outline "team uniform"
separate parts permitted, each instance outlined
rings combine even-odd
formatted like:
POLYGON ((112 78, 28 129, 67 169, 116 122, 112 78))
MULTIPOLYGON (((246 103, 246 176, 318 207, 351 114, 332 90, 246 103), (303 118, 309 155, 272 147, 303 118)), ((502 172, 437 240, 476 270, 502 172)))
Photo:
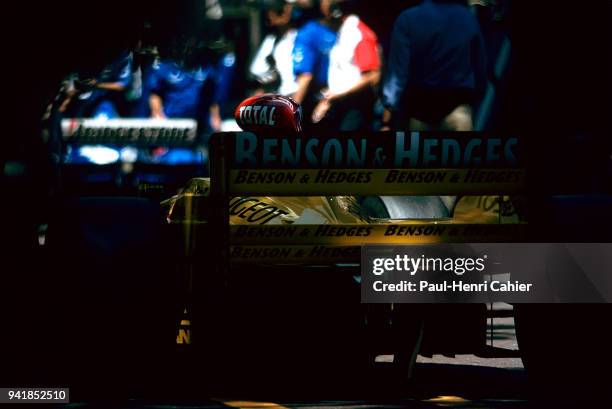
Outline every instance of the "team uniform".
POLYGON ((298 31, 292 55, 293 65, 293 70, 296 77, 302 74, 311 74, 313 77, 309 90, 302 104, 305 118, 309 118, 312 111, 317 102, 318 93, 328 85, 329 58, 331 51, 337 40, 337 32, 316 20, 307 23, 298 31))
POLYGON ((212 102, 212 92, 215 87, 212 66, 203 66, 193 70, 186 70, 178 64, 172 61, 162 61, 156 69, 152 70, 147 82, 148 91, 160 96, 163 101, 163 108, 165 116, 169 118, 189 118, 201 120, 207 116, 207 110, 212 102))
MULTIPOLYGON (((75 116, 80 117, 88 117, 106 119, 116 118, 120 116, 120 107, 125 102, 123 93, 119 92, 94 88, 93 90, 80 94, 77 98, 77 106, 75 116)), ((129 86, 132 80, 132 70, 133 56, 131 52, 124 52, 117 60, 105 67, 95 79, 97 83, 118 83, 125 87, 129 86)))
MULTIPOLYGON (((350 15, 343 21, 338 33, 317 21, 308 23, 298 34, 293 57, 295 75, 308 73, 313 75, 314 93, 310 95, 315 101, 305 101, 305 110, 308 118, 309 104, 316 103, 316 91, 326 88, 333 94, 343 93, 355 86, 360 80, 363 73, 380 68, 380 61, 377 38, 373 31, 368 27, 355 15, 350 15)), ((321 124, 324 126, 339 130, 349 130, 366 129, 371 125, 373 105, 375 98, 374 92, 366 91, 335 104, 321 124)))
POLYGON ((236 55, 232 52, 226 52, 214 66, 215 71, 214 76, 216 79, 216 85, 213 97, 213 101, 219 105, 222 113, 227 111, 233 109, 233 106, 229 107, 227 105, 229 101, 231 88, 232 88, 233 82, 236 72, 236 55))
MULTIPOLYGON (((120 118, 120 113, 126 102, 123 92, 95 88, 90 91, 79 94, 74 101, 74 107, 68 112, 70 116, 86 118, 107 119, 120 118)), ((68 146, 65 159, 66 163, 85 164, 108 164, 117 162, 121 156, 122 151, 119 147, 108 145, 83 145, 78 147, 68 146)), ((104 68, 95 78, 97 83, 118 83, 124 87, 128 87, 132 80, 133 53, 126 51, 116 60, 104 68)))
POLYGON ((174 61, 163 61, 151 70, 146 83, 146 92, 159 95, 163 101, 164 115, 169 118, 189 118, 197 120, 202 129, 207 129, 209 125, 209 107, 215 103, 222 105, 227 102, 232 79, 235 69, 235 57, 233 53, 227 53, 216 65, 206 64, 191 70, 186 70, 174 61))
POLYGON ((149 87, 147 87, 145 81, 147 81, 150 76, 152 71, 159 69, 159 58, 155 58, 150 61, 133 66, 132 81, 126 94, 126 98, 130 106, 129 116, 133 118, 149 118, 151 115, 149 101, 151 91, 149 87))
POLYGON ((329 65, 329 58, 331 51, 335 44, 337 39, 337 33, 330 28, 318 21, 311 21, 303 26, 298 32, 296 38, 292 57, 294 66, 294 72, 296 76, 303 74, 312 74, 314 85, 322 88, 327 86, 329 65))
MULTIPOLYGON (((328 89, 333 94, 341 94, 349 90, 358 84, 363 74, 369 71, 380 69, 381 65, 377 36, 369 27, 355 15, 350 15, 345 19, 340 28, 337 40, 330 54, 330 63, 328 73, 328 89)), ((325 119, 329 128, 342 130, 370 130, 373 120, 373 110, 376 96, 372 88, 367 88, 343 99, 340 103, 335 103, 325 119)))
MULTIPOLYGON (((212 130, 210 126, 210 107, 214 104, 219 104, 221 108, 228 100, 231 82, 235 69, 235 57, 233 53, 228 53, 215 64, 204 64, 196 68, 188 70, 173 61, 163 61, 151 69, 145 85, 144 95, 156 94, 160 96, 163 102, 164 115, 169 118, 188 118, 197 120, 201 135, 208 136, 212 130)), ((201 162, 203 158, 191 151, 186 149, 171 149, 164 152, 157 160, 161 162, 174 164, 181 163, 201 162)))
POLYGON ((355 15, 351 15, 346 18, 339 31, 337 41, 330 53, 330 64, 328 74, 328 87, 331 92, 335 94, 344 92, 350 89, 360 80, 362 73, 369 71, 380 69, 381 63, 379 54, 377 36, 368 26, 355 15))

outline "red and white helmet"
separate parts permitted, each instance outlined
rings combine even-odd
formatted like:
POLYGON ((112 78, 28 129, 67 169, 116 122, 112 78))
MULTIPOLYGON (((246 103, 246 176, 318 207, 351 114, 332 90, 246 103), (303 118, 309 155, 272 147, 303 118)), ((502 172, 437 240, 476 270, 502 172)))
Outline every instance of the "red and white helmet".
POLYGON ((234 113, 234 118, 242 130, 255 133, 278 134, 295 134, 301 132, 302 110, 300 105, 295 101, 288 97, 276 94, 265 94, 247 98, 238 105, 234 113))

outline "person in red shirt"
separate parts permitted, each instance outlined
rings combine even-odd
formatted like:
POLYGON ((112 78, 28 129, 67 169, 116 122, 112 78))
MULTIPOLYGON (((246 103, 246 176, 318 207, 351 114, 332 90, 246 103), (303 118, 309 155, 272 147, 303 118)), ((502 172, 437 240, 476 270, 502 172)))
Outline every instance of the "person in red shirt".
POLYGON ((373 118, 373 108, 376 97, 376 87, 380 80, 380 72, 381 64, 379 47, 376 34, 356 15, 350 12, 354 1, 346 0, 321 0, 320 7, 323 16, 322 23, 337 32, 337 39, 329 53, 329 64, 327 72, 327 87, 321 90, 318 101, 312 113, 311 119, 313 123, 324 129, 343 130, 370 130, 373 118))

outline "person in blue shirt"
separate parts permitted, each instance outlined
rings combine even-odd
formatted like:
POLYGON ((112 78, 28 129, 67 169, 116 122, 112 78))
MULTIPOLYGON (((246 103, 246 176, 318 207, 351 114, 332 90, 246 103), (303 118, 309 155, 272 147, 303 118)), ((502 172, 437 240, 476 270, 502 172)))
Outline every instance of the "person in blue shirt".
POLYGON ((214 76, 216 80, 215 90, 213 96, 213 100, 216 106, 217 111, 211 119, 218 122, 212 123, 211 128, 216 131, 221 129, 222 114, 229 111, 233 114, 234 106, 228 105, 233 84, 236 72, 236 56, 224 40, 219 40, 210 45, 210 53, 215 55, 209 57, 214 70, 214 76))
POLYGON ((150 73, 146 81, 146 87, 150 93, 149 102, 152 118, 190 118, 198 121, 201 129, 216 131, 220 130, 220 112, 216 92, 217 82, 215 66, 202 59, 202 46, 194 36, 184 41, 175 42, 171 59, 163 59, 150 73))
POLYGON ((159 68, 159 57, 157 47, 153 46, 143 48, 139 48, 134 51, 134 63, 132 69, 132 81, 125 93, 128 106, 128 116, 134 118, 147 118, 151 116, 149 104, 150 90, 146 87, 144 83, 149 76, 151 71, 159 68))
POLYGON ((421 4, 406 10, 397 18, 393 30, 387 72, 383 87, 383 103, 385 110, 383 117, 384 127, 393 126, 408 127, 412 129, 439 129, 465 131, 472 130, 472 106, 486 86, 486 60, 484 44, 477 20, 467 5, 467 1, 445 0, 425 0, 421 4))
MULTIPOLYGON (((168 75, 168 70, 172 70, 174 65, 179 64, 172 60, 160 60, 156 47, 147 47, 135 53, 134 69, 132 75, 133 79, 126 96, 131 104, 130 116, 136 118, 147 118, 152 116, 150 102, 151 93, 158 89, 158 95, 164 91, 160 88, 160 81, 164 82, 163 77, 168 75)), ((221 111, 228 100, 236 65, 235 54, 231 51, 225 53, 218 61, 206 63, 201 67, 202 72, 206 72, 209 80, 213 79, 215 83, 215 88, 212 100, 220 107, 211 107, 214 111, 210 119, 214 121, 220 118, 216 115, 217 111, 221 111)), ((167 107, 168 113, 156 114, 156 117, 182 117, 179 115, 187 115, 191 118, 193 113, 178 112, 176 107, 167 107)), ((166 94, 167 104, 173 104, 177 97, 177 90, 170 94, 166 94)), ((217 130, 220 126, 214 123, 209 126, 205 125, 205 129, 217 130)), ((197 118, 198 111, 193 119, 204 119, 209 114, 203 113, 203 118, 197 118)), ((191 88, 191 98, 198 96, 191 88)), ((185 89, 190 89, 184 80, 185 89)), ((184 68, 177 67, 177 72, 184 68)))
MULTIPOLYGON (((227 54, 217 62, 213 61, 207 53, 205 44, 194 36, 175 40, 170 49, 170 58, 163 59, 150 70, 146 83, 144 92, 149 96, 149 104, 151 117, 160 119, 167 118, 186 118, 195 119, 198 123, 199 133, 204 144, 211 133, 221 130, 221 111, 220 104, 227 100, 231 76, 234 70, 235 60, 232 54, 227 54)), ((164 150, 152 160, 159 162, 172 164, 201 162, 204 158, 198 152, 187 149, 172 148, 164 150)))
POLYGON ((375 89, 380 79, 380 52, 376 34, 354 13, 356 2, 351 0, 320 0, 319 5, 322 18, 308 23, 298 32, 293 52, 294 70, 297 76, 298 90, 294 93, 296 101, 303 103, 305 116, 318 130, 336 130, 351 131, 371 129, 373 108, 376 97, 375 89))
POLYGON ((127 109, 127 116, 134 118, 149 118, 150 114, 149 101, 150 91, 144 82, 149 78, 150 72, 158 67, 159 61, 159 53, 158 44, 159 40, 154 34, 152 23, 151 21, 145 21, 142 26, 139 32, 132 52, 133 56, 132 71, 132 80, 125 93, 127 109))
POLYGON ((298 30, 292 55, 293 63, 293 69, 298 87, 297 91, 293 94, 293 98, 302 105, 305 118, 309 118, 320 97, 320 91, 326 88, 328 84, 329 60, 331 51, 337 40, 337 28, 329 25, 330 17, 328 0, 321 3, 322 18, 307 22, 298 30))
POLYGON ((186 118, 201 119, 203 89, 212 82, 212 67, 187 68, 176 61, 161 61, 149 78, 149 84, 151 95, 149 100, 152 117, 157 118, 186 118))
POLYGON ((82 91, 75 97, 76 107, 74 115, 80 117, 102 118, 109 119, 120 117, 120 108, 123 101, 124 93, 126 89, 131 82, 133 55, 130 51, 124 51, 117 59, 110 64, 104 67, 94 78, 86 80, 80 81, 78 86, 82 91))
MULTIPOLYGON (((126 109, 125 93, 132 81, 133 52, 125 50, 112 62, 106 66, 91 78, 84 70, 70 76, 67 80, 65 85, 67 90, 65 99, 58 110, 65 116, 80 118, 93 118, 102 120, 119 118, 126 109), (79 79, 85 75, 90 79, 79 79)), ((85 163, 106 164, 116 162, 120 155, 120 148, 113 145, 83 145, 79 146, 68 146, 64 161, 72 163, 85 163)))

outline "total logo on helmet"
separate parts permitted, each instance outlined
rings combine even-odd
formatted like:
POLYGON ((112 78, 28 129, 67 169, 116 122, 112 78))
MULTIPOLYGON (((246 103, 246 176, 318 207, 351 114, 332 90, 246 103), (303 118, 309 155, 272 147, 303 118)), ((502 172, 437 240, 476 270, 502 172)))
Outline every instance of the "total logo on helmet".
POLYGON ((234 113, 234 118, 242 130, 257 133, 298 133, 302 131, 301 127, 302 113, 301 106, 291 98, 275 94, 264 94, 245 99, 237 107, 234 113))

